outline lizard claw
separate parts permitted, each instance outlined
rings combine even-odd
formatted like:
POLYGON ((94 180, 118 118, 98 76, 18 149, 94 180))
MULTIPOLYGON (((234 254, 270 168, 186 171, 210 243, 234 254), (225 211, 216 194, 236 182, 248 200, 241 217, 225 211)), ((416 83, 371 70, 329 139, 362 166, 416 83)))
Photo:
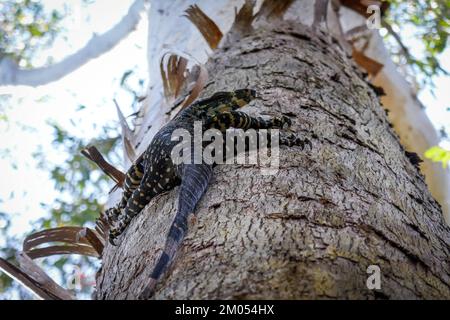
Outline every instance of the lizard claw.
POLYGON ((275 128, 277 128, 286 129, 292 125, 292 121, 289 117, 285 116, 280 116, 282 117, 274 117, 272 121, 275 128))
POLYGON ((117 245, 115 242, 116 237, 114 233, 114 230, 110 230, 109 235, 109 243, 114 246, 118 246, 117 245))
POLYGON ((192 214, 192 216, 191 214, 188 220, 190 225, 194 225, 196 224, 198 219, 197 218, 195 215, 196 214, 192 214))
POLYGON ((115 207, 111 207, 113 208, 110 208, 105 211, 105 215, 108 222, 111 224, 117 221, 119 213, 120 213, 118 209, 115 207))
POLYGON ((300 146, 303 151, 305 148, 305 146, 309 146, 309 149, 312 150, 312 144, 309 139, 304 138, 306 139, 302 139, 298 137, 297 136, 297 141, 295 145, 296 145, 300 146))
POLYGON ((292 121, 289 117, 285 116, 282 116, 282 123, 283 123, 281 128, 284 129, 286 129, 292 125, 292 121))
POLYGON ((300 146, 302 150, 304 149, 306 145, 309 145, 310 149, 312 149, 312 143, 307 139, 302 139, 296 135, 294 134, 290 134, 290 135, 282 137, 280 137, 280 144, 282 145, 286 145, 290 147, 295 146, 300 146))
POLYGON ((311 141, 310 140, 305 138, 304 143, 308 145, 310 149, 311 150, 312 150, 312 146, 313 148, 311 141))

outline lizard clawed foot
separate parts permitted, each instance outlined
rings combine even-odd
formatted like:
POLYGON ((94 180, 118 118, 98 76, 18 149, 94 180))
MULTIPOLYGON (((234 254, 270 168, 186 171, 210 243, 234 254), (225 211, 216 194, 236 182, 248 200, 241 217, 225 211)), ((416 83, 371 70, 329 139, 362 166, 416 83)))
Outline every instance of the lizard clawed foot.
POLYGON ((112 228, 111 230, 110 228, 109 235, 109 243, 114 246, 117 246, 117 243, 116 245, 115 241, 119 234, 117 228, 112 228))
POLYGON ((105 211, 105 215, 107 219, 107 221, 111 224, 115 223, 118 219, 119 213, 120 215, 120 211, 118 208, 114 207, 110 208, 105 211))
POLYGON ((304 149, 307 144, 312 150, 312 143, 307 139, 302 139, 293 133, 287 136, 280 136, 280 145, 285 145, 290 147, 295 146, 300 146, 302 150, 304 149))
POLYGON ((292 121, 289 117, 285 116, 280 116, 282 117, 276 117, 272 119, 273 127, 275 128, 286 129, 292 125, 292 121))
POLYGON ((115 239, 122 234, 128 225, 131 219, 132 218, 127 217, 123 218, 122 216, 121 219, 116 223, 115 227, 109 229, 109 241, 112 245, 116 246, 115 239))
POLYGON ((195 215, 196 214, 193 214, 189 216, 188 221, 189 225, 195 225, 197 223, 198 219, 195 215))

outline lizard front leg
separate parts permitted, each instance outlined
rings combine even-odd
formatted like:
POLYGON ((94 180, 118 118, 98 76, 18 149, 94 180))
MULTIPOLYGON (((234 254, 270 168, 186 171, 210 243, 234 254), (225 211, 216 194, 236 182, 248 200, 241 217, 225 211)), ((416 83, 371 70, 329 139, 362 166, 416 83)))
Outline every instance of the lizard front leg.
MULTIPOLYGON (((299 138, 296 134, 292 133, 288 135, 280 135, 279 140, 279 144, 291 147, 294 146, 300 146, 303 150, 307 144, 312 150, 312 145, 310 141, 311 140, 299 138)), ((269 148, 271 146, 271 142, 269 138, 268 144, 269 148)))
MULTIPOLYGON (((292 123, 291 119, 285 116, 279 117, 275 117, 268 119, 264 119, 260 117, 253 117, 243 112, 234 110, 214 114, 205 120, 205 128, 215 128, 221 130, 222 132, 231 127, 245 130, 252 129, 261 129, 284 128, 290 126, 292 123)), ((302 150, 307 145, 311 146, 310 140, 299 138, 296 134, 292 133, 288 135, 284 134, 280 136, 279 144, 289 146, 301 146, 302 150)), ((249 141, 245 140, 245 151, 249 151, 249 141)), ((269 148, 271 145, 271 137, 269 134, 268 144, 269 148)))
POLYGON ((249 129, 259 129, 282 128, 290 126, 292 122, 289 118, 285 116, 279 117, 274 117, 269 119, 265 119, 260 117, 253 117, 244 112, 234 110, 232 111, 220 112, 207 117, 204 123, 206 128, 215 128, 220 130, 223 132, 229 128, 238 128, 246 130, 249 129))

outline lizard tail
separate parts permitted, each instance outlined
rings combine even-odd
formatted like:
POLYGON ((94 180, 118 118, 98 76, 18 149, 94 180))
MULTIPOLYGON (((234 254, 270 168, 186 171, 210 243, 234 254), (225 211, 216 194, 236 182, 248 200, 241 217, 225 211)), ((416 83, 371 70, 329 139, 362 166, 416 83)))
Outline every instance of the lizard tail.
POLYGON ((139 298, 142 299, 147 299, 153 296, 155 291, 156 285, 161 277, 169 267, 171 263, 174 259, 174 257, 183 239, 176 241, 175 239, 169 238, 165 246, 165 250, 164 251, 159 258, 157 263, 153 270, 149 280, 144 290, 141 294, 139 298))
POLYGON ((179 194, 179 201, 178 210, 174 220, 170 228, 163 252, 159 258, 146 287, 139 297, 141 299, 148 299, 154 294, 156 285, 158 281, 165 273, 170 266, 187 232, 188 225, 187 220, 189 214, 193 213, 196 205, 206 190, 213 171, 211 165, 203 164, 185 164, 181 174, 181 182, 179 194))

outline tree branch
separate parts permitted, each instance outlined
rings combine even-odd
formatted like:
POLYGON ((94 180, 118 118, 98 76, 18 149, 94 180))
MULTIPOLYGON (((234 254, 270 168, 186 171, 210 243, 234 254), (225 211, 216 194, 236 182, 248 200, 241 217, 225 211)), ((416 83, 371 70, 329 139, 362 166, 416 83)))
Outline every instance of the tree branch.
POLYGON ((314 9, 314 18, 312 26, 313 28, 322 27, 326 29, 327 27, 327 20, 328 0, 315 0, 314 9))
POLYGON ((127 14, 113 27, 102 35, 94 35, 83 48, 59 62, 50 66, 37 68, 28 70, 19 68, 15 62, 7 58, 0 61, 0 86, 13 85, 40 86, 58 80, 63 77, 74 71, 91 60, 109 51, 128 35, 132 31, 135 29, 140 19, 140 12, 143 10, 146 0, 136 0, 130 7, 127 14))
POLYGON ((409 51, 409 50, 404 44, 399 34, 394 31, 391 25, 384 20, 382 20, 381 24, 394 38, 400 47, 402 52, 402 53, 409 63, 410 62, 413 60, 413 59, 409 51))

